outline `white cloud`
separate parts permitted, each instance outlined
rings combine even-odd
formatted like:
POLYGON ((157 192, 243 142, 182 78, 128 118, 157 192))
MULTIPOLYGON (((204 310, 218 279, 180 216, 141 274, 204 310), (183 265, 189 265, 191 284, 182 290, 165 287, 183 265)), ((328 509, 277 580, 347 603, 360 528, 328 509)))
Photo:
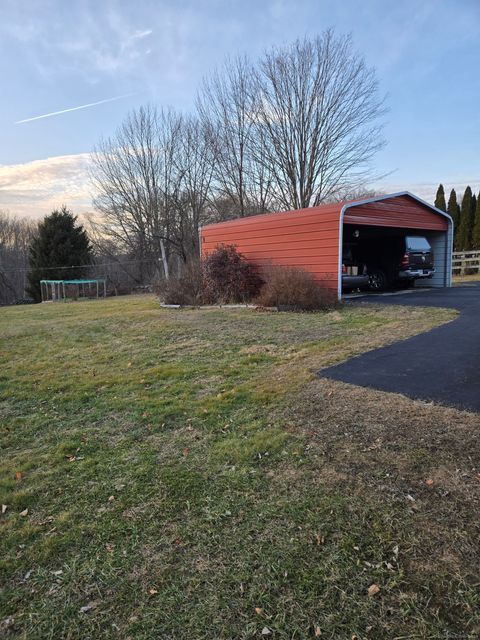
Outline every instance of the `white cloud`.
POLYGON ((144 55, 148 44, 143 41, 153 34, 153 28, 135 28, 127 17, 111 8, 106 11, 94 10, 82 4, 72 6, 67 20, 61 19, 54 11, 37 10, 27 14, 21 6, 11 6, 0 25, 0 34, 11 38, 26 46, 26 55, 30 55, 36 69, 44 76, 54 75, 57 70, 75 70, 90 76, 97 72, 113 73, 119 70, 127 71, 132 69, 136 61, 144 55))
POLYGON ((88 153, 60 156, 14 165, 0 165, 0 210, 9 210, 12 214, 34 218, 41 218, 56 208, 64 204, 76 214, 84 214, 92 210, 90 189, 88 173, 89 157, 88 153))

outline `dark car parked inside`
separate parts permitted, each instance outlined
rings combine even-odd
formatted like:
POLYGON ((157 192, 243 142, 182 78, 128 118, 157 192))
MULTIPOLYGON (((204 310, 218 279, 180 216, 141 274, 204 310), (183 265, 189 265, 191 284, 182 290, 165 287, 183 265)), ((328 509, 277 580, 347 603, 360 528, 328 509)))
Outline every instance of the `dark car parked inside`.
POLYGON ((395 238, 393 243, 387 243, 386 251, 381 252, 380 255, 373 253, 368 270, 369 274, 369 289, 379 291, 383 290, 394 284, 400 284, 408 286, 412 285, 416 279, 432 278, 435 272, 434 265, 434 255, 430 244, 424 236, 406 235, 400 238, 395 238))
POLYGON ((394 285, 411 286, 417 279, 432 278, 435 272, 433 250, 426 237, 412 233, 385 229, 369 228, 350 230, 346 237, 343 247, 342 283, 345 290, 363 289, 367 288, 374 291, 382 291, 394 285))

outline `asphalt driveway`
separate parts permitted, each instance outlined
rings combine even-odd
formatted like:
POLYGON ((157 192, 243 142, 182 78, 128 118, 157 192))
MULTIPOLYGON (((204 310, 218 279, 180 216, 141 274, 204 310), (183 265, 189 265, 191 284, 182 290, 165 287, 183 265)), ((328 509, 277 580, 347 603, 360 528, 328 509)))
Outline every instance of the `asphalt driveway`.
POLYGON ((422 306, 434 306, 459 309, 461 315, 455 320, 432 330, 386 347, 371 351, 340 364, 319 372, 320 376, 365 387, 403 394, 412 398, 430 401, 472 411, 480 412, 480 283, 470 283, 458 287, 411 292, 404 295, 382 296, 370 296, 360 299, 361 302, 422 306))

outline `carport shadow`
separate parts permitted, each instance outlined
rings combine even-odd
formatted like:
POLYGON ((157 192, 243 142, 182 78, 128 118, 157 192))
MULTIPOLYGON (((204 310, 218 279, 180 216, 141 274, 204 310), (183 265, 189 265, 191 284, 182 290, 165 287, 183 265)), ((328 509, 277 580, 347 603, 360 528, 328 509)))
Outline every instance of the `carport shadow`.
POLYGON ((349 304, 367 303, 441 307, 459 309, 460 316, 451 322, 426 332, 388 346, 371 351, 319 372, 319 376, 365 387, 403 394, 411 398, 424 400, 471 411, 480 412, 480 283, 448 289, 436 289, 403 296, 370 296, 349 304))

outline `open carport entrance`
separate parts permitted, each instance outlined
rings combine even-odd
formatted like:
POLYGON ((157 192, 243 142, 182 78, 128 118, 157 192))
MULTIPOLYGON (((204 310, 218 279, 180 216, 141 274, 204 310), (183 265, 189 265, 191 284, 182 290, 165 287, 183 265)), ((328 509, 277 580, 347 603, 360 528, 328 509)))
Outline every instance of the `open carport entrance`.
MULTIPOLYGON (((368 272, 371 286, 378 286, 378 290, 386 290, 394 286, 407 287, 413 285, 427 287, 448 287, 450 262, 448 254, 447 232, 415 228, 354 224, 343 224, 342 258, 343 282, 342 290, 348 281, 348 290, 355 290, 355 276, 368 272), (410 262, 423 275, 431 275, 432 266, 434 270, 432 277, 411 278, 407 275, 413 272, 402 268, 402 261, 408 252, 410 262), (429 246, 434 255, 432 264, 429 246)), ((358 278, 361 287, 365 289, 365 279, 358 278)))

